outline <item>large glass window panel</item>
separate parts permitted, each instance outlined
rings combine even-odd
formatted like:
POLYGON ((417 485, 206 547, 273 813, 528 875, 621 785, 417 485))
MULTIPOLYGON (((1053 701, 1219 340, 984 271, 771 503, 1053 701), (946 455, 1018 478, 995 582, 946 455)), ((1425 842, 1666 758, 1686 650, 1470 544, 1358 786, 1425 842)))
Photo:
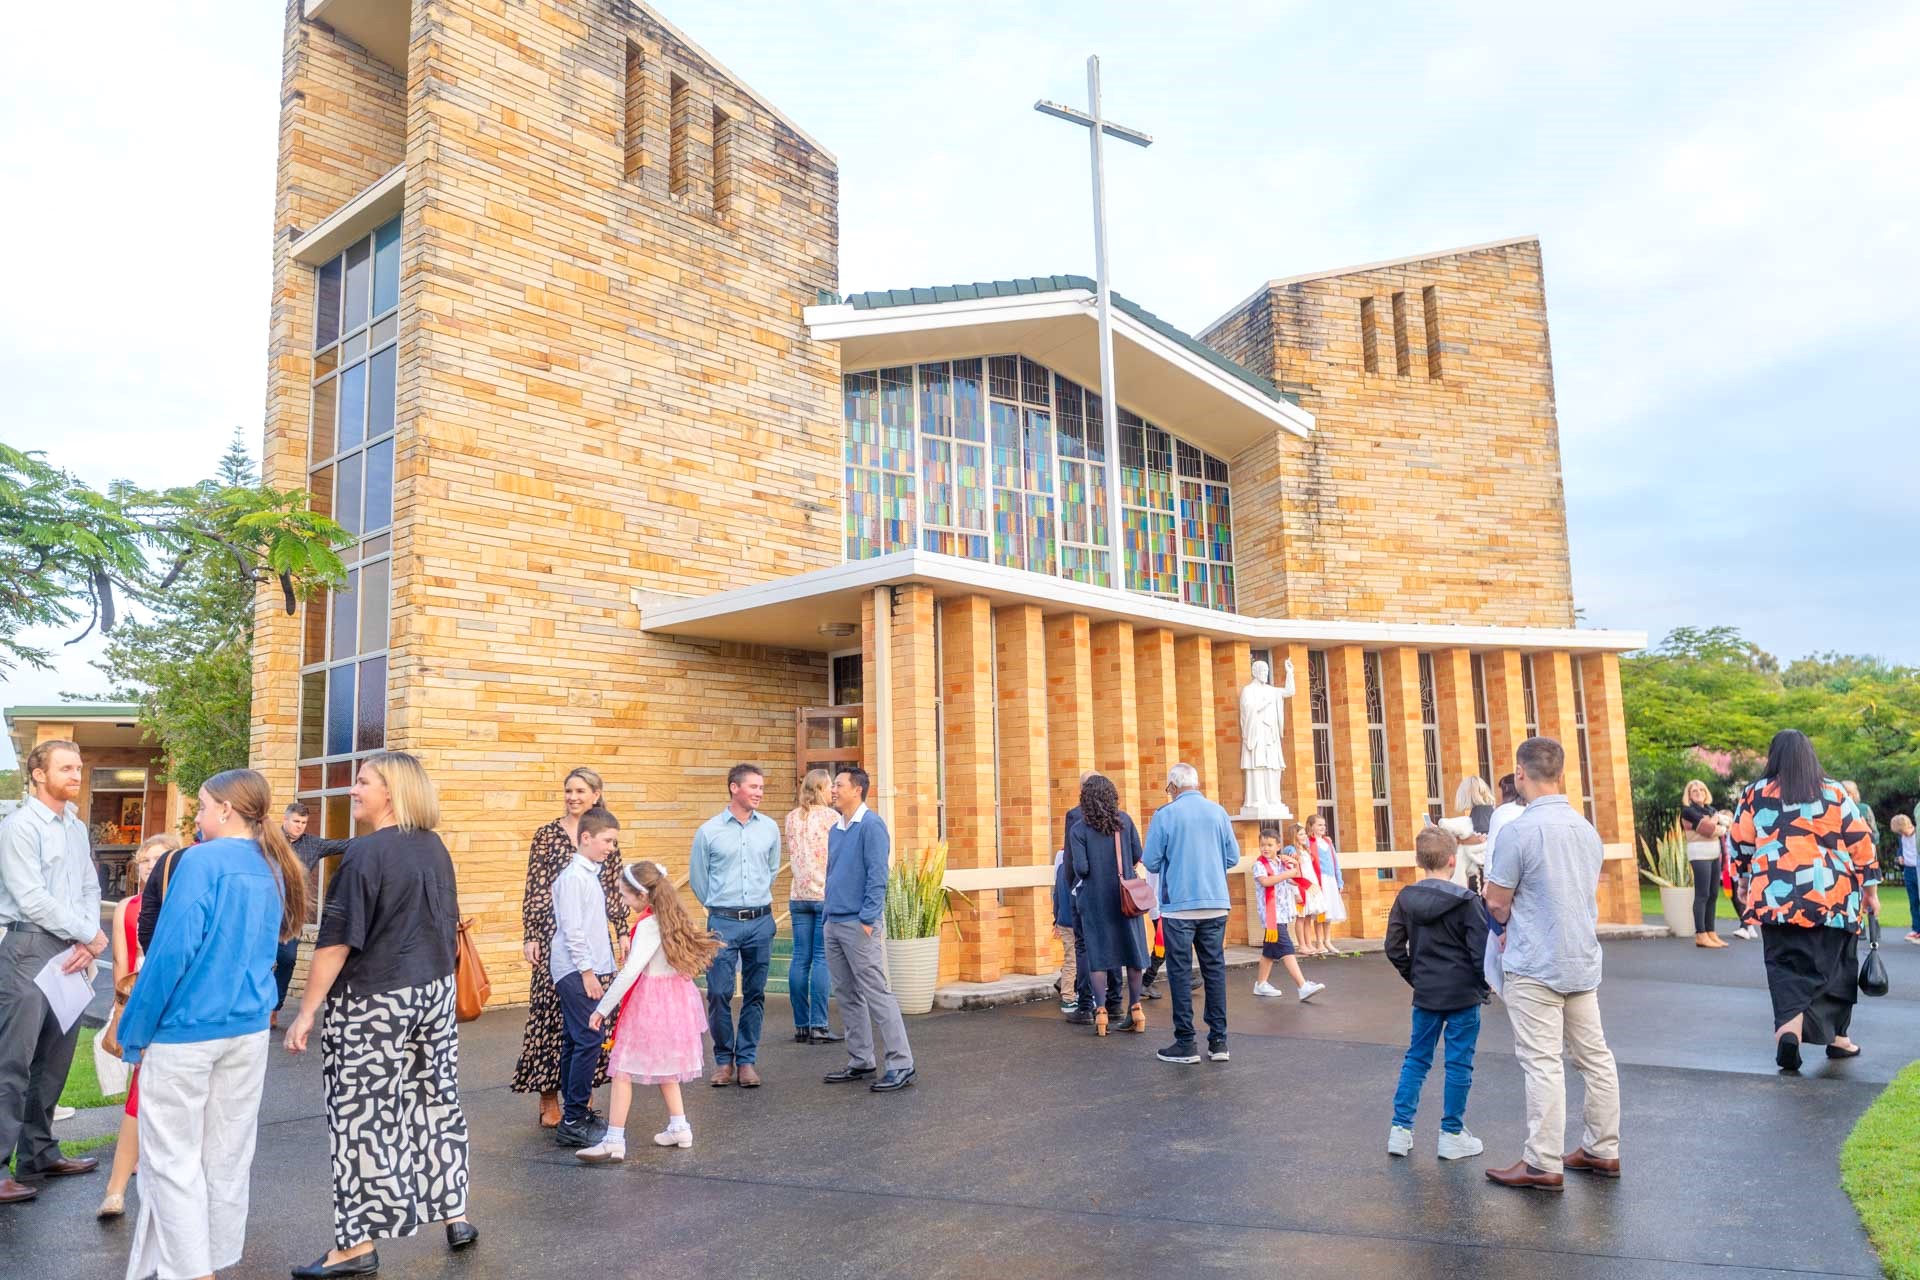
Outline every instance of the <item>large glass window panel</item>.
POLYGON ((355 705, 354 668, 351 664, 331 668, 327 674, 329 683, 328 692, 326 726, 326 754, 341 755, 352 751, 355 705))
POLYGON ((384 649, 388 646, 389 590, 390 561, 384 559, 367 563, 359 571, 358 593, 361 600, 360 638, 359 651, 363 653, 384 649))
POLYGON ((953 361, 950 367, 952 422, 952 435, 958 439, 982 444, 986 439, 983 360, 977 358, 953 361))
POLYGON ((843 380, 843 416, 846 429, 845 461, 850 467, 875 468, 880 464, 880 452, 878 418, 878 375, 874 372, 847 374, 843 380))
POLYGON ((355 738, 355 751, 377 750, 383 747, 386 715, 386 657, 377 657, 360 663, 355 738))
POLYGON ((396 219, 379 228, 374 237, 373 294, 372 315, 379 316, 397 305, 399 293, 400 251, 400 222, 396 219))
POLYGON ((395 423, 395 399, 397 348, 390 346, 374 354, 368 362, 367 385, 367 418, 366 439, 375 440, 392 431, 395 423))
POLYGON ((364 498, 364 517, 360 533, 371 533, 387 527, 391 523, 393 491, 393 462, 395 443, 391 437, 367 449, 365 455, 364 498))
POLYGON ((879 371, 881 446, 880 466, 888 472, 910 473, 913 469, 914 412, 912 370, 909 366, 879 371))
POLYGON ((329 839, 342 839, 351 835, 351 797, 347 795, 327 796, 324 805, 322 834, 329 839))
POLYGON ((338 423, 336 435, 336 448, 342 452, 357 448, 365 438, 366 366, 364 362, 345 369, 338 375, 338 423))
POLYGON ((1053 528, 1053 498, 1044 494, 1026 494, 1025 531, 1027 548, 1024 567, 1035 572, 1051 574, 1056 572, 1055 543, 1053 528))
POLYGON ((332 456, 335 451, 338 382, 334 378, 314 385, 310 423, 310 462, 316 463, 332 456))
POLYGON ((993 562, 1007 567, 1026 568, 1025 555, 1027 544, 1022 496, 1018 491, 1010 488, 996 488, 994 498, 993 562))
POLYGON ((1051 493, 1054 487, 1052 454, 1053 436, 1051 416, 1039 410, 1027 409, 1024 413, 1021 480, 1022 487, 1032 492, 1051 493))
POLYGON ((333 510, 335 467, 329 464, 311 472, 308 479, 308 484, 310 495, 310 510, 322 515, 332 516, 333 510))
POLYGON ((309 665, 325 661, 326 655, 328 593, 323 588, 310 599, 301 603, 303 639, 302 664, 309 665))
POLYGON ((298 753, 299 759, 313 759, 323 755, 326 675, 323 670, 302 675, 300 689, 300 722, 298 753))
POLYGON ((336 256, 318 270, 316 282, 316 314, 315 345, 316 349, 330 345, 337 340, 340 332, 340 320, 342 260, 336 256))
POLYGON ((358 650, 356 646, 358 631, 358 585, 360 570, 352 569, 347 571, 345 587, 333 592, 331 630, 330 659, 338 659, 354 655, 358 650))
POLYGON ((350 533, 358 534, 361 530, 362 477, 365 454, 351 454, 340 459, 335 468, 336 487, 333 519, 350 533))
POLYGON ((369 305, 371 290, 370 242, 362 240, 349 247, 344 256, 344 271, 342 332, 349 333, 364 325, 369 318, 369 305))

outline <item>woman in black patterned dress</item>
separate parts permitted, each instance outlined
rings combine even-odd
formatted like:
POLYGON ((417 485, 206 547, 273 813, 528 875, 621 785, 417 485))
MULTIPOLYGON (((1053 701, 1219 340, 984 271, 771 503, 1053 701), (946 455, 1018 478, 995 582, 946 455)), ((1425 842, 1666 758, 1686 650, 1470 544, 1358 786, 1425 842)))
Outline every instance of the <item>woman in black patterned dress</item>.
MULTIPOLYGON (((556 991, 548 976, 547 949, 556 928, 551 890, 554 882, 574 856, 580 815, 601 803, 602 781, 597 773, 584 767, 569 772, 563 786, 564 811, 561 817, 540 827, 532 839, 523 907, 524 955, 532 970, 523 1046, 511 1085, 512 1091, 540 1093, 540 1124, 551 1129, 560 1123, 560 1054, 564 1034, 562 1014, 556 991)), ((599 877, 607 899, 607 913, 616 938, 616 954, 627 935, 628 912, 617 891, 622 859, 617 848, 601 866, 599 877)), ((595 1087, 607 1081, 607 1055, 604 1047, 595 1077, 595 1087)))

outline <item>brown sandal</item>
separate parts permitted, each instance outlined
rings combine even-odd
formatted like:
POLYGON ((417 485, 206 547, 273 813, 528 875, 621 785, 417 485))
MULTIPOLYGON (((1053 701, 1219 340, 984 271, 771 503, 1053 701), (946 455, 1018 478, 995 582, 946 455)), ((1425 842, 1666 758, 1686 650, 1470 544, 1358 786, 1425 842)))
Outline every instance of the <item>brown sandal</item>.
POLYGON ((1129 1022, 1126 1030, 1133 1033, 1144 1033, 1147 1028, 1147 1024, 1142 1004, 1136 1002, 1129 1008, 1129 1022))
POLYGON ((1106 1037, 1109 1033, 1109 1016, 1107 1011, 1104 1007, 1096 1011, 1094 1019, 1095 1036, 1100 1037, 1106 1037))

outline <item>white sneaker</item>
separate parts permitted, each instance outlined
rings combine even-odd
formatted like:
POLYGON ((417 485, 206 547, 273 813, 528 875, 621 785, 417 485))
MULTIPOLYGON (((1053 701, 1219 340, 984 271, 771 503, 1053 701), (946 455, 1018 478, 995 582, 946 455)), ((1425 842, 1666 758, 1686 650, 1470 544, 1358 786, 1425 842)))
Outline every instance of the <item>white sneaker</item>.
POLYGON ((690 1126, 670 1126, 665 1130, 653 1136, 653 1141, 657 1146, 668 1147, 690 1148, 693 1144, 693 1136, 690 1126))
POLYGON ((1390 1128, 1387 1144, 1387 1152, 1390 1156, 1405 1157, 1410 1154, 1414 1136, 1412 1129, 1393 1124, 1390 1128))
POLYGON ((1298 1000, 1303 1003, 1309 1001, 1316 995, 1326 989, 1326 984, 1309 980, 1299 989, 1298 1000))
POLYGON ((603 1138, 597 1145, 575 1151, 576 1158, 590 1164, 615 1163, 623 1162, 625 1157, 625 1143, 613 1144, 603 1138))
POLYGON ((1269 982, 1261 981, 1254 985, 1253 992, 1257 997, 1279 997, 1284 994, 1269 982))
POLYGON ((76 1113, 75 1108, 56 1104, 53 1110, 51 1120, 57 1122, 72 1118, 76 1113))
POLYGON ((1441 1160, 1455 1160, 1481 1155, 1484 1149, 1484 1143, 1468 1131, 1464 1130, 1457 1134, 1442 1132, 1439 1137, 1437 1155, 1441 1160))

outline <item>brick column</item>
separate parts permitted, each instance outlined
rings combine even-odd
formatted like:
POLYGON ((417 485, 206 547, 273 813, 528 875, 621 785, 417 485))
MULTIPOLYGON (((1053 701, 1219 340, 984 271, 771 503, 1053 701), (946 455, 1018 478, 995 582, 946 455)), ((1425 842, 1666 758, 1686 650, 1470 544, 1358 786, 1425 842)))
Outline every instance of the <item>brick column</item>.
POLYGON ((1371 853, 1376 843, 1371 784, 1371 760, 1366 721, 1364 658, 1361 647, 1347 644, 1326 650, 1336 809, 1340 824, 1338 844, 1342 850, 1371 853))
POLYGON ((1054 824, 1048 850, 1058 850, 1063 834, 1061 827, 1065 814, 1078 803, 1080 775, 1097 766, 1093 732, 1093 675, 1091 629, 1087 616, 1078 614, 1058 614, 1045 619, 1046 675, 1050 793, 1054 824))
POLYGON ((1565 790, 1578 811, 1587 785, 1582 775, 1577 742, 1578 723, 1574 704, 1571 659, 1566 652, 1534 654, 1534 673, 1538 719, 1540 732, 1561 742, 1566 754, 1565 790))
POLYGON ((1297 820, 1303 823, 1318 810, 1311 725, 1311 700, 1308 649, 1304 644, 1290 644, 1274 649, 1274 658, 1282 667, 1274 676, 1284 684, 1286 662, 1291 661, 1294 668, 1295 696, 1287 701, 1283 745, 1287 769, 1283 782, 1283 795, 1297 820))
POLYGON ((1582 663, 1583 687, 1593 776, 1591 783, 1595 814, 1595 824, 1604 841, 1610 843, 1633 842, 1634 822, 1626 736, 1620 686, 1618 655, 1610 653, 1584 655, 1582 663))
POLYGON ((1488 781, 1496 785, 1498 777, 1515 770, 1515 749, 1526 737, 1523 680, 1520 655, 1514 651, 1486 652, 1483 657, 1492 757, 1495 778, 1488 781))
POLYGON ((1121 808, 1132 815, 1140 814, 1140 731, 1138 722, 1134 630, 1131 623, 1116 619, 1091 626, 1092 699, 1090 704, 1096 768, 1116 785, 1121 808))
MULTIPOLYGON (((976 868, 998 866, 998 833, 995 826, 995 775, 993 682, 994 642, 991 602, 977 595, 946 601, 940 608, 941 668, 945 796, 950 868, 976 868)), ((1003 972, 998 904, 991 893, 975 893, 954 905, 958 938, 956 974, 963 981, 993 981, 1003 972)))
POLYGON ((938 839, 938 798, 939 794, 934 621, 934 597, 930 586, 914 583, 893 589, 891 625, 892 699, 891 715, 894 810, 893 853, 919 859, 938 839))
MULTIPOLYGON (((1454 795, 1461 781, 1470 776, 1477 776, 1479 769, 1473 698, 1471 652, 1464 649, 1445 649, 1432 654, 1442 765, 1443 807, 1451 814, 1454 795)), ((1491 788, 1493 779, 1484 779, 1491 788)))
MULTIPOLYGON (((997 748, 1001 865, 1050 865, 1054 846, 1051 831, 1049 792, 1049 740, 1044 694, 1046 678, 1044 619, 1036 605, 1010 605, 995 611, 994 644, 997 690, 998 735, 997 748)), ((1009 920, 1010 948, 1004 967, 1020 973, 1043 973, 1058 967, 1062 953, 1052 933, 1051 890, 1019 889, 1002 893, 1009 920)))
POLYGON ((1176 760, 1180 751, 1176 646, 1173 634, 1164 628, 1135 633, 1134 642, 1136 705, 1139 747, 1137 823, 1144 833, 1151 814, 1167 801, 1164 786, 1168 769, 1176 760))
MULTIPOLYGON (((1211 638, 1204 636, 1184 636, 1175 641, 1175 662, 1178 705, 1178 760, 1192 765, 1199 773, 1203 789, 1214 795, 1218 783, 1213 648, 1211 638)), ((1166 779, 1162 778, 1149 784, 1164 787, 1166 779)))
POLYGON ((1212 780, 1203 775, 1203 789, 1233 815, 1241 810, 1244 798, 1244 779, 1241 769, 1241 735, 1239 717, 1239 693, 1251 679, 1251 646, 1245 641, 1217 641, 1212 645, 1216 744, 1218 777, 1212 780))
POLYGON ((1415 835, 1425 821, 1427 800, 1424 740, 1421 727, 1421 708, 1418 652, 1409 646, 1381 650, 1380 659, 1389 767, 1388 776, 1393 828, 1393 849, 1400 851, 1412 850, 1415 835))

